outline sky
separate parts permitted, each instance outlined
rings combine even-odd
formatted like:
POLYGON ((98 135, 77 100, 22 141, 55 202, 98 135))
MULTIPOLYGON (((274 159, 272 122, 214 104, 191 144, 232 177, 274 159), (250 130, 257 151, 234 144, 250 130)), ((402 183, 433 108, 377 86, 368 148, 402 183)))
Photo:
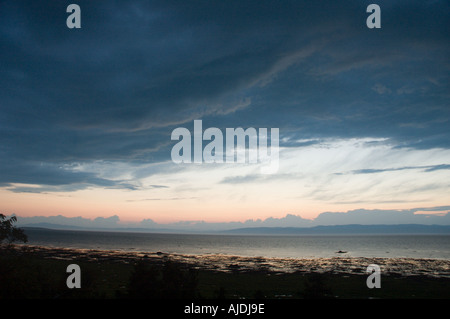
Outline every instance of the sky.
POLYGON ((284 217, 290 214, 313 220, 325 212, 348 212, 360 209, 393 211, 404 210, 448 212, 450 185, 450 3, 446 1, 401 0, 395 1, 248 1, 36 1, 4 0, 0 5, 0 212, 25 217, 57 215, 87 219, 116 217, 123 222, 153 221, 161 224, 185 221, 228 222, 284 217), (172 130, 183 127, 193 132, 194 120, 202 120, 203 129, 250 128, 279 128, 279 168, 270 174, 261 174, 261 163, 174 163, 170 154, 177 141, 171 139, 172 130), (81 8, 81 28, 68 29, 66 8, 73 2, 81 8), (366 7, 373 2, 381 8, 381 28, 368 28, 366 7))

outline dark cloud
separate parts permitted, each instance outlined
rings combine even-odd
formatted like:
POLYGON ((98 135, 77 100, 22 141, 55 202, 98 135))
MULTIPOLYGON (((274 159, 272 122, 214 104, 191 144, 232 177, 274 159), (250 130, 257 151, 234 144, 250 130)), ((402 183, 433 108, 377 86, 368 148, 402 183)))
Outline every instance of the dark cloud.
MULTIPOLYGON (((439 165, 415 166, 408 166, 392 168, 374 169, 367 169, 353 170, 348 173, 353 174, 370 174, 388 172, 396 171, 411 170, 421 170, 425 172, 430 172, 438 170, 446 170, 450 169, 450 165, 448 164, 441 164, 439 165)), ((335 173, 338 175, 342 175, 347 173, 335 173)))
POLYGON ((1 161, 2 165, 0 168, 0 186, 6 187, 13 192, 25 192, 36 193, 56 191, 73 191, 82 189, 93 186, 105 188, 121 188, 133 190, 140 187, 133 182, 119 179, 112 179, 99 177, 98 173, 73 170, 73 167, 65 167, 58 164, 23 162, 24 161, 15 162, 1 161), (24 186, 19 184, 31 184, 37 186, 24 186))
MULTIPOLYGON (((365 25, 367 1, 233 1, 78 1, 82 11, 82 29, 72 31, 65 26, 67 1, 11 1, 0 3, 0 58, 2 62, 0 78, 0 145, 1 183, 33 183, 47 185, 94 185, 108 187, 130 187, 125 182, 102 178, 96 173, 74 172, 62 167, 66 164, 102 160, 135 163, 156 163, 170 158, 170 133, 174 127, 186 124, 197 118, 208 120, 208 125, 218 127, 279 127, 281 135, 295 140, 337 137, 386 137, 399 147, 428 148, 449 146, 449 109, 450 4, 446 1, 377 1, 382 9, 382 29, 370 31, 365 25)), ((284 146, 300 146, 292 141, 284 146)))

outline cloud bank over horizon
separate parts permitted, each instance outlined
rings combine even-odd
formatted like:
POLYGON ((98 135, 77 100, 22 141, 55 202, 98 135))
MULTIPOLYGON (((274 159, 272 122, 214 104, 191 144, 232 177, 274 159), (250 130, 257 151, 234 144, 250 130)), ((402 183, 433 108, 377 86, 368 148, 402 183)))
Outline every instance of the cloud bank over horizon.
POLYGON ((344 212, 326 212, 319 214, 315 219, 304 219, 299 215, 287 214, 283 217, 279 218, 270 217, 263 220, 247 220, 243 222, 217 222, 219 223, 200 221, 182 221, 171 223, 158 223, 150 219, 145 219, 136 223, 127 223, 121 222, 119 216, 115 215, 106 218, 102 217, 91 219, 81 217, 49 216, 18 217, 18 226, 44 226, 57 228, 61 226, 65 227, 69 227, 92 229, 135 229, 185 231, 219 231, 240 228, 265 227, 306 227, 355 224, 360 225, 392 225, 411 224, 434 225, 450 225, 450 206, 443 207, 419 208, 404 210, 372 210, 360 209, 344 212))

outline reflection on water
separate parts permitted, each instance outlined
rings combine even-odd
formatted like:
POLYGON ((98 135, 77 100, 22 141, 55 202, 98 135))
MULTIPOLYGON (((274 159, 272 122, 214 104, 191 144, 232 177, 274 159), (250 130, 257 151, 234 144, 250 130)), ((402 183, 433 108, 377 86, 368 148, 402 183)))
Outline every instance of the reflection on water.
POLYGON ((253 272, 269 274, 290 273, 327 273, 348 275, 352 274, 367 275, 366 270, 368 265, 377 264, 384 274, 406 276, 429 276, 441 278, 450 278, 450 259, 404 258, 362 257, 353 257, 343 256, 327 258, 291 258, 269 257, 255 257, 224 254, 189 255, 177 254, 168 254, 159 252, 153 253, 132 251, 61 248, 54 248, 42 246, 24 245, 16 245, 13 249, 40 257, 70 261, 94 261, 98 263, 109 262, 118 263, 133 264, 138 260, 143 260, 154 265, 162 265, 167 261, 174 261, 185 267, 223 272, 253 272))
POLYGON ((77 231, 34 229, 26 229, 30 245, 58 247, 127 251, 162 252, 173 254, 194 255, 215 255, 220 254, 246 256, 256 256, 285 258, 348 257, 386 257, 429 258, 450 259, 450 235, 327 235, 273 236, 217 235, 169 234, 162 234, 121 232, 77 231))

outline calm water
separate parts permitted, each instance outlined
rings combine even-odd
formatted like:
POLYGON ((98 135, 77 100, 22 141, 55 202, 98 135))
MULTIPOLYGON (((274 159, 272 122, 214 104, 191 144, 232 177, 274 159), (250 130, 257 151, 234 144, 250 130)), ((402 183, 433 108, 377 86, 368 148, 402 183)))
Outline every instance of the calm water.
POLYGON ((184 254, 224 254, 233 255, 296 258, 330 257, 337 256, 366 257, 405 257, 450 259, 450 235, 310 235, 288 236, 261 236, 227 235, 162 234, 122 232, 74 231, 58 230, 26 229, 30 244, 57 247, 133 251, 158 252, 184 254), (336 251, 346 251, 346 254, 337 254, 336 251))

